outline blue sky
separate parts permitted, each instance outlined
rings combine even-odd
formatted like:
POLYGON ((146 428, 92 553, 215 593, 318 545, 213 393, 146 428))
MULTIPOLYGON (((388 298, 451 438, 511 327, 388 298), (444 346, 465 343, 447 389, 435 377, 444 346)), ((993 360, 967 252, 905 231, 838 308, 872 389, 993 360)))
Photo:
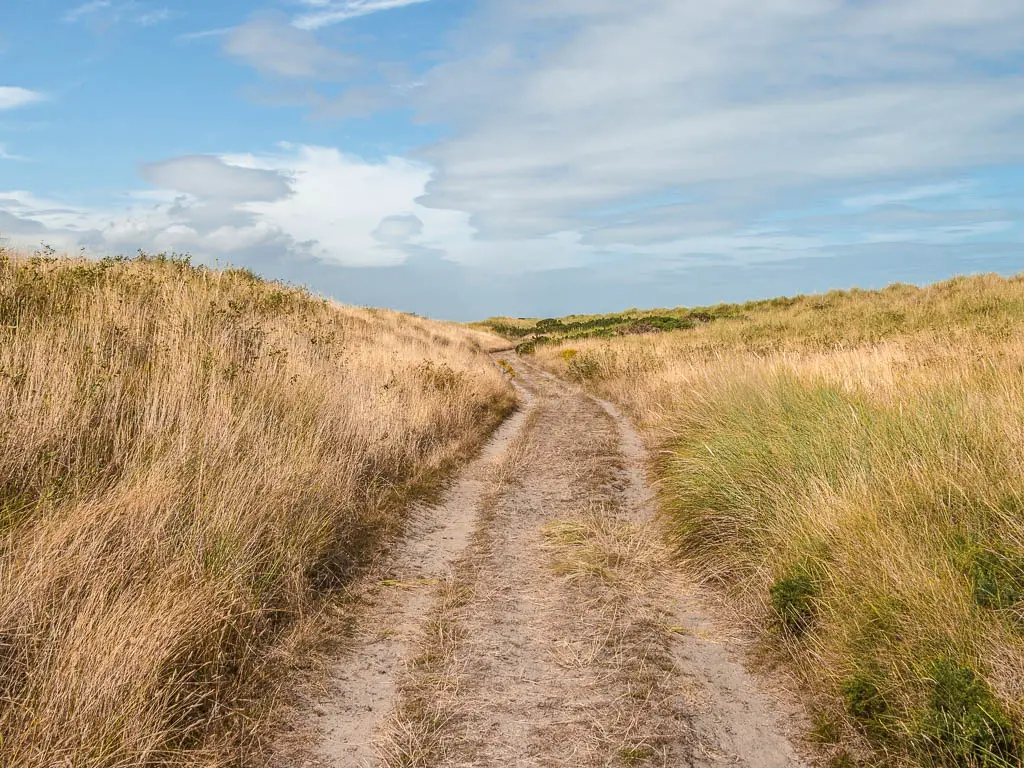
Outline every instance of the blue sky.
POLYGON ((470 319, 493 314, 551 315, 639 306, 692 305, 896 281, 926 282, 965 272, 1024 270, 1024 4, 1017 0, 633 0, 221 0, 6 0, 0 19, 0 238, 13 245, 105 254, 174 250, 211 264, 239 264, 353 303, 383 305, 440 317, 470 319))

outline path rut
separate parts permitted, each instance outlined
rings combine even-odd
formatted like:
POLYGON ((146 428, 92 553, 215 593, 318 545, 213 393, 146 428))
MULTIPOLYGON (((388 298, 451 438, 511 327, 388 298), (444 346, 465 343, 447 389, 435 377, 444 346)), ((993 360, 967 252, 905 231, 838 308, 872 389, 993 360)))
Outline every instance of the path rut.
POLYGON ((338 664, 327 696, 317 705, 316 732, 302 765, 334 767, 461 766, 592 766, 643 765, 770 768, 806 765, 786 735, 792 715, 749 674, 727 646, 692 585, 674 567, 657 528, 645 471, 644 445, 628 421, 614 408, 518 358, 513 361, 525 406, 505 424, 436 509, 430 510, 395 560, 394 573, 376 592, 361 635, 338 664))

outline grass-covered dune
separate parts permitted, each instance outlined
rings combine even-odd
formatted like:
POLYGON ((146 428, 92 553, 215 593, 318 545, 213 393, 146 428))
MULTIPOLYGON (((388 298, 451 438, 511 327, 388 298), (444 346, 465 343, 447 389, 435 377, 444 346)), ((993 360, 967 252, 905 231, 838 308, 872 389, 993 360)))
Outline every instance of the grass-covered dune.
POLYGON ((561 318, 532 319, 522 318, 496 317, 474 324, 483 330, 495 333, 514 342, 518 353, 531 355, 537 348, 546 344, 593 338, 611 338, 626 335, 635 335, 692 328, 722 318, 735 317, 740 310, 739 305, 720 304, 708 307, 649 310, 630 309, 624 312, 605 315, 573 315, 561 318))
POLYGON ((662 507, 679 552, 707 582, 719 585, 815 694, 817 738, 834 743, 835 765, 852 765, 860 758, 877 765, 1020 766, 1024 717, 1024 276, 959 278, 922 289, 897 284, 879 292, 851 291, 735 306, 713 321, 670 333, 579 340, 538 346, 535 354, 546 366, 625 406, 647 431, 660 461, 662 507))
POLYGON ((0 251, 0 764, 19 768, 224 765, 236 763, 253 744, 283 656, 300 617, 314 611, 323 595, 346 584, 384 538, 399 530, 410 498, 437 488, 445 473, 475 448, 512 405, 510 388, 482 351, 483 333, 394 313, 343 307, 239 271, 211 271, 163 258, 100 262, 22 257, 0 251))

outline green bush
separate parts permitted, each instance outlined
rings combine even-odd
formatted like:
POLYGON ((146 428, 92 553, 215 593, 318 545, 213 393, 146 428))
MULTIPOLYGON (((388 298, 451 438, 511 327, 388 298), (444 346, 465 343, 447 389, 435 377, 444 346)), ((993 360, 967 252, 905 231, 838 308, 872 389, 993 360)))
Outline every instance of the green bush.
POLYGON ((1021 747, 1016 727, 1001 705, 995 698, 985 681, 971 668, 943 656, 930 665, 931 698, 922 726, 923 757, 934 765, 951 766, 1007 767, 1020 765, 1021 747))
POLYGON ((818 586, 807 568, 802 564, 793 567, 788 574, 777 579, 770 588, 770 600, 776 619, 784 631, 795 636, 804 635, 816 616, 816 599, 819 593, 818 586))
POLYGON ((841 687, 844 701, 847 711, 865 733, 876 740, 886 740, 889 734, 889 724, 892 719, 891 707, 883 692, 884 672, 874 664, 844 680, 841 687))
POLYGON ((964 543, 959 556, 960 564, 970 579, 974 600, 981 607, 995 609, 1004 609, 1012 607, 1024 599, 1024 557, 997 546, 964 543))

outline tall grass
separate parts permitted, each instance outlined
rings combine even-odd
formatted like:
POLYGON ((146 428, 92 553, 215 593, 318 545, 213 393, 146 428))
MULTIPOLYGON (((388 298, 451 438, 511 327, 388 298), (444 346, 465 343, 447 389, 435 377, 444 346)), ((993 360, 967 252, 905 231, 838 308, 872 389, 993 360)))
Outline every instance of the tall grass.
MULTIPOLYGON (((738 306, 735 318, 673 334, 573 343, 573 348, 541 348, 539 360, 629 408, 661 452, 662 502, 677 550, 707 581, 723 588, 816 695, 819 737, 864 745, 883 765, 1014 766, 1021 764, 1024 715, 1024 278, 981 277, 954 280, 924 289, 898 286, 879 292, 846 292, 738 306)), ((853 764, 855 751, 836 755, 837 764, 853 764)))
POLYGON ((0 251, 0 764, 23 767, 217 766, 235 763, 252 746, 276 672, 274 657, 289 628, 328 591, 344 586, 384 538, 400 529, 409 498, 436 486, 447 470, 476 447, 513 404, 510 389, 482 352, 483 334, 394 313, 343 307, 239 271, 211 271, 168 259, 92 262, 20 257, 0 251))

